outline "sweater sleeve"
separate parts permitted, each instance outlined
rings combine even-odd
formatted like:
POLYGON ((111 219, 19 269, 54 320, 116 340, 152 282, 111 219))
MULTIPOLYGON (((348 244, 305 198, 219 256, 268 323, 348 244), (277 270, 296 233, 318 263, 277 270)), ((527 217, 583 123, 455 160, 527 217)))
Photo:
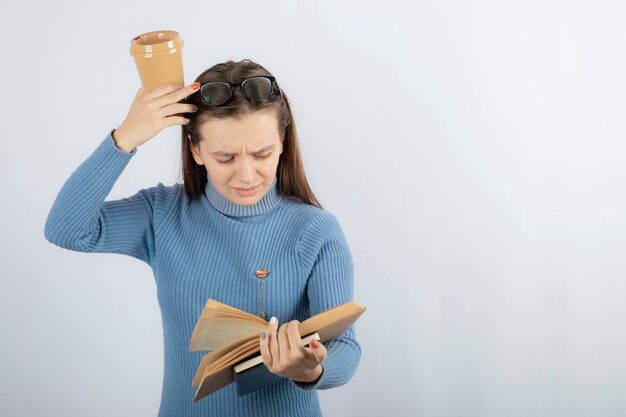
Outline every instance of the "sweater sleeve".
POLYGON ((136 148, 127 153, 116 147, 113 137, 114 128, 90 156, 76 169, 66 181, 56 198, 48 215, 44 231, 45 238, 50 242, 60 247, 81 252, 103 252, 125 254, 136 258, 150 264, 154 254, 154 243, 153 210, 157 196, 158 187, 142 190, 130 197, 118 200, 105 202, 106 197, 130 160, 137 152, 136 148))
MULTIPOLYGON (((307 285, 307 291, 311 316, 353 300, 353 264, 351 255, 348 245, 341 228, 335 217, 327 212, 322 212, 314 217, 309 223, 298 242, 298 250, 302 266, 310 273, 307 285)), ((321 389, 328 389, 343 385, 351 379, 356 370, 360 360, 361 352, 360 346, 356 339, 354 324, 340 335, 323 343, 327 350, 327 355, 322 365, 323 371, 317 381, 310 384, 292 381, 296 386, 304 390, 321 389)))

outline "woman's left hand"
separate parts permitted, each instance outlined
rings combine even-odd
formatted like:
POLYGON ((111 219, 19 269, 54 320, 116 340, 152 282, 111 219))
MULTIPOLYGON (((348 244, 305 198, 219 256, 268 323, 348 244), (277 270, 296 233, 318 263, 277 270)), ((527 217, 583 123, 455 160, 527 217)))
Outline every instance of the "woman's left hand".
POLYGON ((265 339, 261 334, 260 345, 262 358, 265 365, 272 373, 300 382, 306 383, 316 381, 323 371, 321 363, 325 360, 327 353, 326 349, 322 344, 315 340, 310 343, 310 347, 305 347, 300 336, 298 329, 299 321, 295 320, 285 323, 277 331, 278 323, 277 319, 273 324, 271 320, 265 339))

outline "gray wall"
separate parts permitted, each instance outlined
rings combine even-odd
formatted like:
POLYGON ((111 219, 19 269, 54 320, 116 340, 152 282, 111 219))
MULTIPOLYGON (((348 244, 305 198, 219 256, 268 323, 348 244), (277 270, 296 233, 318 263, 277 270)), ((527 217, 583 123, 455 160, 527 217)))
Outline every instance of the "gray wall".
MULTIPOLYGON (((1 71, 4 82, 0 116, 6 131, 0 146, 1 227, 0 240, 0 414, 4 416, 155 416, 158 408, 163 371, 161 322, 151 270, 138 260, 120 255, 75 253, 52 246, 42 236, 47 212, 66 178, 125 117, 140 82, 128 50, 130 37, 153 29, 176 29, 183 35, 186 83, 217 62, 252 58, 272 71, 292 100, 310 183, 323 204, 339 218, 352 249, 355 266, 355 300, 369 309, 356 325, 363 352, 359 369, 348 385, 319 393, 325 416, 380 416, 392 409, 395 416, 626 416, 626 373, 623 299, 626 294, 625 146, 626 5, 621 1, 471 1, 391 2, 360 1, 186 2, 171 6, 166 1, 108 2, 14 2, 3 5, 1 71)), ((179 128, 169 128, 140 148, 108 198, 121 198, 158 182, 179 182, 179 128)))

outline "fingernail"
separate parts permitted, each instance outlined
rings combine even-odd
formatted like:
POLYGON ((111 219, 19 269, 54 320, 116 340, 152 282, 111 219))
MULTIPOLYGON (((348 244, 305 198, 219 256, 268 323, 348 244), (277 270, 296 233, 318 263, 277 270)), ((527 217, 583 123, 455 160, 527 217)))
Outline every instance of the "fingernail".
POLYGON ((277 321, 276 317, 273 316, 270 321, 269 324, 272 325, 276 323, 277 321))
POLYGON ((266 337, 266 332, 264 331, 263 333, 262 331, 261 338, 262 339, 264 340, 266 337))
POLYGON ((312 340, 311 340, 310 344, 312 348, 317 348, 319 347, 319 343, 314 339, 312 340))
POLYGON ((193 90, 197 90, 200 86, 200 83, 198 82, 194 82, 196 83, 192 84, 192 88, 193 90))

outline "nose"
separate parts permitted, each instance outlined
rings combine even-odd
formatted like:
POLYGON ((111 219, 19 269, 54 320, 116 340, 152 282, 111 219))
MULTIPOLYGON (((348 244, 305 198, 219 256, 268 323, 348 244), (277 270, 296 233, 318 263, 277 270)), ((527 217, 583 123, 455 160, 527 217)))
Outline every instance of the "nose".
POLYGON ((255 172, 256 169, 254 161, 253 161, 248 158, 243 158, 239 167, 239 172, 240 182, 248 184, 254 180, 255 172))

